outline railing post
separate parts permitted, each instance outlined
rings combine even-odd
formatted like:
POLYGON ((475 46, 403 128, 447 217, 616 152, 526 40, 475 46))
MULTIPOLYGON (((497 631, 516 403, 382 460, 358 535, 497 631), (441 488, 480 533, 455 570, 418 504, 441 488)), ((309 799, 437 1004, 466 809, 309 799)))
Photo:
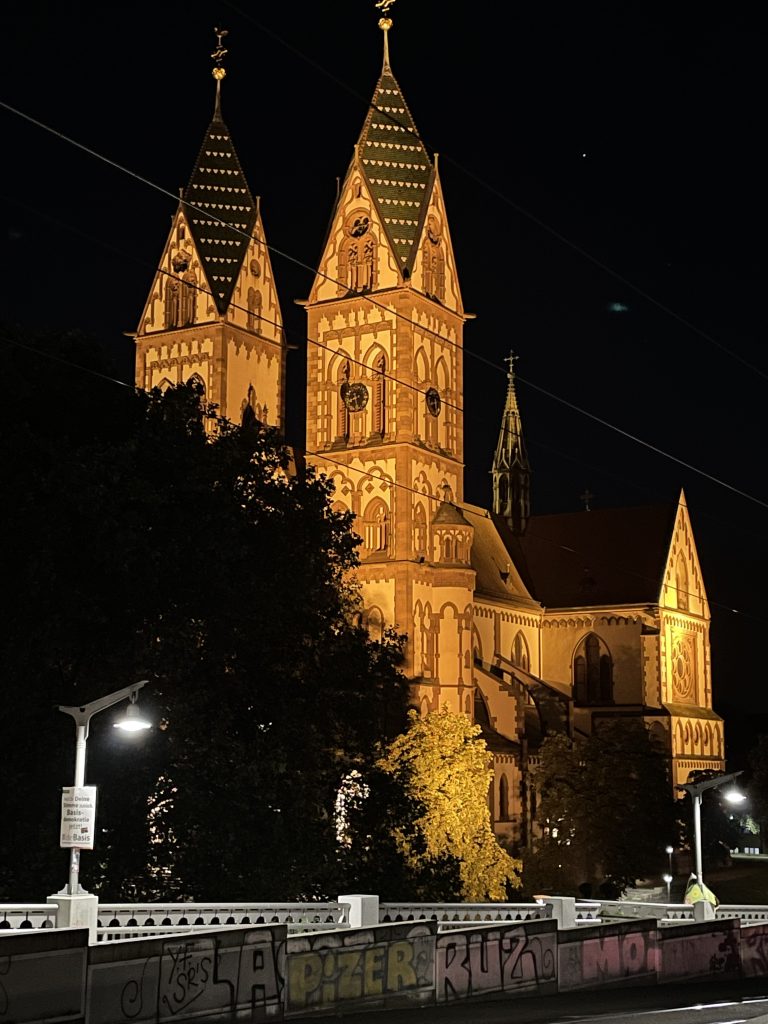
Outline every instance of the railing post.
POLYGON ((702 921, 713 920, 715 917, 715 908, 712 903, 706 900, 701 900, 693 903, 693 913, 695 921, 702 921))
POLYGON ((379 924, 379 895, 359 894, 353 895, 339 895, 336 902, 349 905, 349 924, 350 928, 374 927, 379 924))
POLYGON ((56 922, 56 928, 87 928, 89 932, 89 944, 95 944, 97 940, 98 908, 98 896, 91 893, 80 893, 76 895, 60 892, 47 898, 47 903, 57 905, 56 922))
POLYGON ((547 895, 543 896, 534 896, 534 899, 539 900, 551 907, 551 917, 557 921, 558 929, 565 929, 577 927, 576 918, 576 901, 574 897, 556 896, 547 895))

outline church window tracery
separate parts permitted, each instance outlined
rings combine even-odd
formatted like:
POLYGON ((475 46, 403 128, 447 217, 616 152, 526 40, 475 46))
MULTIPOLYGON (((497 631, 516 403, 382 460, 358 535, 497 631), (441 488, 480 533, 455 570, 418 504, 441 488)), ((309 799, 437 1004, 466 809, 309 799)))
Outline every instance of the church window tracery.
POLYGON ((179 316, 180 325, 185 326, 194 323, 195 316, 197 289, 197 280, 194 270, 189 269, 184 272, 180 289, 179 316))
POLYGON ((574 657, 573 666, 574 699, 577 704, 606 704, 613 702, 613 669, 611 656, 604 642, 595 633, 590 633, 581 642, 574 657))
POLYGON ((337 439, 342 441, 347 442, 349 438, 350 426, 350 415, 349 410, 344 400, 344 393, 349 384, 350 374, 350 363, 347 358, 342 363, 339 369, 337 384, 338 382, 337 397, 337 439))
POLYGON ((386 358, 383 354, 375 361, 374 368, 373 397, 373 420, 372 433, 383 436, 386 428, 385 406, 386 394, 386 358))
POLYGON ((415 506, 414 513, 414 556, 421 557, 425 556, 427 548, 427 527, 425 510, 423 506, 420 502, 415 506))
POLYGON ((341 288, 356 292, 366 292, 375 289, 377 278, 377 241, 371 229, 370 215, 364 210, 356 210, 348 216, 344 228, 344 236, 339 253, 339 280, 341 288))
POLYGON ((676 600, 678 609, 687 611, 689 608, 689 583, 687 567, 685 559, 681 552, 676 559, 675 574, 676 600))
POLYGON ((247 330, 259 330, 262 313, 262 296, 260 290, 250 287, 247 294, 247 330))
POLYGON ((426 228, 422 245, 422 271, 424 292, 429 297, 441 302, 445 300, 445 258, 442 246, 442 229, 439 220, 435 214, 430 214, 427 219, 426 228))
POLYGON ((386 552, 388 548, 388 508, 382 499, 374 499, 368 506, 365 512, 363 523, 364 530, 363 535, 364 548, 368 554, 386 552))
POLYGON ((180 283, 178 279, 169 275, 166 279, 164 301, 164 323, 166 328, 173 328, 178 326, 180 314, 180 283))

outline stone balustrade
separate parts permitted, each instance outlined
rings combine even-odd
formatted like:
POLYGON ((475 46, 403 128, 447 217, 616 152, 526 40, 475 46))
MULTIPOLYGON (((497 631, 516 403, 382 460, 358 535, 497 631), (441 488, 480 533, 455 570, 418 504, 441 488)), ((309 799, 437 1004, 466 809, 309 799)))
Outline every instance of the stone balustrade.
POLYGON ((55 905, 45 903, 41 904, 33 904, 0 904, 0 929, 11 930, 50 928, 56 927, 56 919, 57 909, 55 905))

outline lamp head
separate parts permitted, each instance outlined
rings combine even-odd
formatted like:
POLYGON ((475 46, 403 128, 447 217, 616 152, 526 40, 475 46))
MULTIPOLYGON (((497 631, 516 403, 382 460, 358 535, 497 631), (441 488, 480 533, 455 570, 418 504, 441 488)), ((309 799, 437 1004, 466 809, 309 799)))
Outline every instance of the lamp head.
POLYGON ((669 855, 673 853, 674 849, 671 845, 667 845, 665 849, 666 854, 669 855))
POLYGON ((666 873, 662 875, 662 877, 663 881, 667 884, 669 884, 673 881, 673 877, 670 873, 666 873))
POLYGON ((745 802, 747 798, 746 794, 734 788, 723 793, 724 799, 729 803, 735 805, 741 804, 745 802))
POLYGON ((146 730, 151 728, 151 724, 141 713, 135 702, 131 702, 126 709, 123 717, 114 723, 113 727, 126 732, 136 732, 146 730))

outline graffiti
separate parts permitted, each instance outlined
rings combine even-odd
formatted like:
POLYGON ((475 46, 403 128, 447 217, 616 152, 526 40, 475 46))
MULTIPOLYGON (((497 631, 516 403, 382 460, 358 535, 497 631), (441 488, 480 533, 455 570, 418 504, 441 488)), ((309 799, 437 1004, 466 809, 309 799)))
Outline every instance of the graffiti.
POLYGON ((649 929, 628 931, 611 929, 608 934, 563 942, 558 950, 560 990, 582 987, 589 987, 608 982, 616 983, 625 980, 634 980, 643 975, 654 974, 656 970, 657 948, 655 941, 655 929, 649 929))
POLYGON ((660 931, 658 940, 660 952, 659 979, 661 983, 700 976, 739 974, 741 966, 738 928, 731 922, 722 922, 717 925, 709 924, 690 924, 660 931))
POLYGON ((89 975, 91 990, 89 1024, 117 1024, 124 1022, 186 1021, 207 1014, 236 1013, 254 1021, 279 1013, 282 1004, 285 927, 230 928, 223 932, 189 935, 173 939, 153 939, 121 947, 111 942, 112 957, 108 957, 99 946, 93 951, 89 975), (124 955, 115 957, 117 948, 124 955), (137 956, 137 947, 143 955, 137 956))
POLYGON ((742 971, 744 977, 766 976, 768 972, 768 925, 742 925, 740 939, 742 971))
POLYGON ((505 992, 511 994, 543 994, 547 989, 556 990, 556 923, 547 921, 515 926, 452 932, 438 935, 436 946, 436 997, 438 1002, 472 998, 477 995, 495 992, 505 992))
POLYGON ((161 962, 159 993, 160 1016, 176 1016, 201 997, 208 988, 208 983, 212 976, 215 956, 215 943, 204 943, 202 952, 198 942, 185 942, 177 945, 167 944, 161 962))
POLYGON ((288 940, 286 1013, 295 1013, 315 1009, 326 1009, 340 1003, 372 1001, 383 1005, 397 998, 406 1000, 432 994, 434 985, 434 933, 431 927, 424 925, 415 926, 394 925, 371 929, 331 933, 288 940))

